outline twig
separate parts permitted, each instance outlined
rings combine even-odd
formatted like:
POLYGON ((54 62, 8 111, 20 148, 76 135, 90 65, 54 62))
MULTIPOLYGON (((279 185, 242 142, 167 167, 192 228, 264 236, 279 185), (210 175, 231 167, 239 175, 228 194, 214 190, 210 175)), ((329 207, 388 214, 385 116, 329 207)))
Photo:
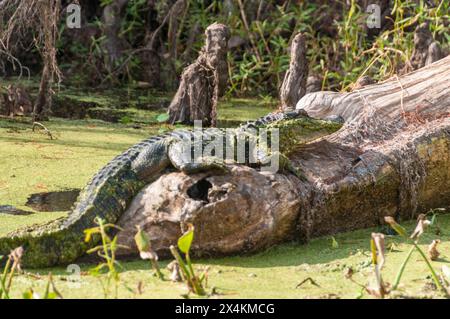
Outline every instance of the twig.
POLYGON ((309 282, 313 285, 319 287, 320 287, 320 285, 310 277, 308 277, 301 282, 295 287, 296 289, 303 285, 304 283, 309 282))
POLYGON ((64 299, 63 295, 62 295, 56 287, 56 286, 53 279, 52 273, 50 271, 49 276, 49 281, 54 293, 61 299, 64 299))
POLYGON ((35 132, 36 127, 39 127, 43 129, 45 133, 49 136, 52 141, 54 138, 50 130, 45 127, 42 123, 37 122, 33 122, 32 131, 35 132))
POLYGON ((403 120, 404 120, 406 125, 408 124, 406 118, 406 114, 403 103, 404 95, 404 89, 402 84, 398 76, 399 75, 395 75, 395 77, 400 86, 401 89, 400 104, 401 107, 403 120))
POLYGON ((412 246, 405 259, 401 265, 396 277, 395 281, 392 287, 392 290, 396 290, 397 289, 399 284, 405 268, 415 248, 416 247, 412 246))

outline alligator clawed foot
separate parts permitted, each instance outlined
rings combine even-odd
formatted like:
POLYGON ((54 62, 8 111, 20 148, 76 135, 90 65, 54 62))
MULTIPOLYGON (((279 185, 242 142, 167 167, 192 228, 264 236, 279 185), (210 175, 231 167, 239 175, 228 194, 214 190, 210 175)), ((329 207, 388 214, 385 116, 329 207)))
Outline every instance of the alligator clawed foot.
POLYGON ((225 175, 229 173, 228 167, 223 163, 217 161, 211 158, 204 157, 200 162, 189 163, 183 164, 180 168, 181 171, 187 174, 193 174, 207 171, 219 175, 225 175))

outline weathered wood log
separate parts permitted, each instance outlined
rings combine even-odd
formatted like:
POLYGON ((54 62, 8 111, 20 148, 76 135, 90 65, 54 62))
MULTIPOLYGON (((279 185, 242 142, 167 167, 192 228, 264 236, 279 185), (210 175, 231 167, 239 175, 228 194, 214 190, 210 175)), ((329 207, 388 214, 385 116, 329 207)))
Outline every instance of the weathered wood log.
POLYGON ((226 60, 227 45, 230 35, 228 27, 222 24, 214 23, 207 28, 205 32, 206 36, 206 42, 197 59, 194 63, 188 66, 182 73, 180 85, 176 94, 169 107, 169 123, 176 123, 191 124, 196 120, 201 120, 204 125, 214 125, 216 120, 216 112, 215 110, 218 98, 223 95, 228 81, 228 68, 226 60))
POLYGON ((297 104, 297 108, 304 109, 313 117, 342 116, 345 120, 345 126, 335 133, 310 143, 294 152, 291 158, 294 165, 303 170, 307 180, 303 181, 293 176, 264 173, 243 166, 231 166, 231 174, 223 176, 206 173, 188 176, 181 173, 173 173, 163 176, 145 189, 135 200, 120 222, 125 231, 119 235, 120 242, 129 245, 137 223, 155 239, 155 249, 163 255, 180 234, 186 223, 190 222, 197 226, 193 252, 198 255, 230 254, 255 251, 282 241, 294 238, 306 240, 312 237, 383 224, 383 216, 393 216, 398 219, 410 219, 430 209, 450 206, 450 87, 450 56, 435 63, 399 78, 395 77, 383 83, 370 85, 349 93, 318 92, 305 95, 297 104))
POLYGON ((213 254, 231 254, 236 252, 260 249, 277 242, 286 240, 286 234, 294 234, 302 195, 296 178, 279 174, 265 176, 252 168, 233 166, 228 176, 211 176, 207 173, 190 176, 178 173, 172 173, 147 186, 135 199, 118 224, 125 229, 118 236, 118 241, 133 250, 119 250, 119 255, 127 255, 138 250, 133 240, 137 228, 133 225, 142 225, 152 240, 152 246, 161 257, 169 255, 168 247, 176 242, 186 224, 191 223, 197 227, 194 245, 198 254, 206 255, 213 254))
POLYGON ((299 33, 294 38, 291 45, 290 55, 291 55, 289 68, 285 75, 280 91, 281 107, 283 110, 294 109, 296 104, 300 98, 304 96, 306 92, 306 86, 308 74, 308 62, 306 56, 306 39, 303 34, 299 33))
POLYGON ((303 167, 310 182, 315 188, 312 209, 305 211, 300 224, 301 233, 306 237, 313 236, 380 224, 384 215, 390 215, 401 218, 411 218, 431 208, 441 207, 450 205, 450 135, 450 89, 448 85, 450 78, 450 56, 433 64, 400 78, 395 77, 383 83, 366 86, 359 90, 344 94, 325 92, 318 92, 304 96, 297 104, 297 108, 306 110, 310 116, 321 118, 329 116, 342 116, 346 123, 343 129, 319 141, 310 144, 308 148, 297 154, 293 159, 297 165, 303 167))

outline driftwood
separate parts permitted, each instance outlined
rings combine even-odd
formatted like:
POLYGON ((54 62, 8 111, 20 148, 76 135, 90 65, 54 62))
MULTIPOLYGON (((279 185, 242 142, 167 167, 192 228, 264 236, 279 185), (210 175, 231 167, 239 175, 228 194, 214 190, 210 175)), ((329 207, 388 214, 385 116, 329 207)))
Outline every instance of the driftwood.
POLYGON ((450 89, 448 85, 450 78, 450 56, 433 64, 401 77, 395 77, 383 83, 366 86, 351 93, 342 94, 327 92, 319 92, 307 95, 298 102, 297 108, 305 109, 311 117, 341 116, 347 121, 344 128, 320 141, 314 142, 292 159, 304 169, 312 186, 314 186, 312 207, 301 214, 300 233, 307 237, 382 224, 381 218, 386 215, 407 219, 415 217, 420 212, 433 208, 450 206, 450 89))
POLYGON ((342 116, 345 120, 344 128, 335 133, 310 143, 294 152, 291 158, 295 166, 302 169, 306 177, 304 181, 289 175, 263 173, 244 166, 230 166, 231 173, 222 177, 206 173, 188 176, 177 172, 164 175, 145 189, 134 201, 121 220, 119 225, 126 230, 119 234, 119 242, 130 246, 137 223, 155 239, 154 249, 163 257, 169 245, 174 243, 187 223, 194 223, 196 230, 193 253, 200 255, 229 254, 256 251, 279 242, 295 238, 305 240, 312 237, 383 224, 383 216, 393 216, 399 220, 412 218, 433 208, 449 207, 450 203, 450 84, 450 56, 421 69, 401 77, 395 77, 383 83, 365 86, 350 93, 317 92, 305 95, 297 104, 297 108, 304 109, 313 117, 342 116))
POLYGON ((230 37, 230 32, 227 26, 222 24, 214 23, 207 28, 205 32, 206 36, 206 43, 195 62, 187 67, 182 73, 180 85, 176 94, 169 107, 169 123, 177 123, 191 124, 196 120, 201 120, 204 125, 214 125, 216 120, 216 107, 218 98, 224 93, 228 79, 228 68, 226 60, 227 47, 227 43, 230 37))
POLYGON ((291 54, 290 64, 289 68, 285 75, 280 91, 281 107, 283 110, 294 109, 297 102, 305 95, 308 73, 308 62, 306 56, 307 51, 306 44, 306 39, 303 34, 299 33, 294 38, 291 45, 290 56, 291 54))

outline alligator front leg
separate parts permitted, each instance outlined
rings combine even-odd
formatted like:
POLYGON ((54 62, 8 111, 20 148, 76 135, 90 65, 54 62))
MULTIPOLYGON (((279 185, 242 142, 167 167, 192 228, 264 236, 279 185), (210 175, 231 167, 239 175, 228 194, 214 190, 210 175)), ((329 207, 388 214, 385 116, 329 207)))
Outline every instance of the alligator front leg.
POLYGON ((258 155, 258 159, 259 165, 263 171, 268 171, 286 173, 290 173, 302 180, 305 180, 306 178, 301 170, 294 166, 291 160, 287 156, 282 153, 278 151, 265 153, 260 150, 258 155))
POLYGON ((225 174, 229 172, 228 168, 227 168, 222 159, 212 156, 201 156, 201 154, 197 157, 194 156, 193 147, 194 147, 191 143, 187 143, 183 141, 175 141, 170 144, 169 148, 168 153, 169 158, 173 166, 179 170, 187 174, 193 174, 206 171, 211 171, 217 174, 225 174))

